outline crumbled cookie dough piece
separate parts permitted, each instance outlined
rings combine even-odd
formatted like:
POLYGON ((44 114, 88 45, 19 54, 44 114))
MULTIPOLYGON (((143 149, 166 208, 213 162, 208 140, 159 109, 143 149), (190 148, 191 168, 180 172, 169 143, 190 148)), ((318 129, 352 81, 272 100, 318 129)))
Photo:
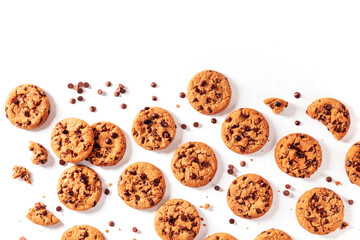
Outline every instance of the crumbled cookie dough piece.
POLYGON ((264 100, 264 103, 272 109, 273 113, 277 114, 281 113, 284 109, 284 108, 288 107, 288 102, 282 99, 278 98, 268 98, 264 100))
POLYGON ((31 158, 32 163, 37 165, 41 164, 45 164, 47 161, 47 155, 48 157, 47 151, 41 144, 34 142, 30 141, 29 148, 29 150, 33 152, 33 156, 31 158))
POLYGON ((12 170, 13 174, 12 175, 13 179, 15 179, 19 177, 29 184, 31 184, 31 175, 29 171, 24 167, 15 165, 12 170))
POLYGON ((34 207, 30 209, 30 210, 26 216, 30 221, 36 224, 44 226, 48 226, 56 224, 60 222, 60 220, 46 209, 46 205, 40 202, 37 202, 34 207))

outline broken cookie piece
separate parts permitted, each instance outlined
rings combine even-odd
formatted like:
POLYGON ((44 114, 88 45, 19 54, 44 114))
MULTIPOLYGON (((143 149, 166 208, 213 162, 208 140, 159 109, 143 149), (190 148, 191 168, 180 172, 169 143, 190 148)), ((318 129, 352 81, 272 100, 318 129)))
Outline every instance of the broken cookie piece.
POLYGON ((335 138, 337 140, 341 140, 346 134, 350 127, 350 114, 346 106, 339 101, 335 99, 331 98, 322 98, 317 100, 310 104, 306 111, 307 115, 308 115, 313 119, 317 120, 327 127, 327 128, 335 138))
POLYGON ((26 216, 29 220, 36 224, 44 226, 48 226, 56 224, 61 221, 59 219, 47 210, 46 209, 46 205, 40 202, 37 202, 34 207, 30 209, 30 210, 26 216))
POLYGON ((31 175, 29 171, 24 167, 15 165, 12 170, 12 175, 13 179, 15 179, 19 177, 29 184, 31 184, 31 175))
POLYGON ((285 108, 288 106, 288 102, 282 99, 278 98, 268 98, 264 100, 264 103, 272 109, 273 113, 277 114, 281 113, 284 109, 285 108))
POLYGON ((48 157, 47 151, 41 144, 34 142, 30 141, 29 148, 29 150, 33 152, 33 156, 31 158, 32 163, 37 165, 41 164, 45 164, 47 161, 47 155, 48 157))

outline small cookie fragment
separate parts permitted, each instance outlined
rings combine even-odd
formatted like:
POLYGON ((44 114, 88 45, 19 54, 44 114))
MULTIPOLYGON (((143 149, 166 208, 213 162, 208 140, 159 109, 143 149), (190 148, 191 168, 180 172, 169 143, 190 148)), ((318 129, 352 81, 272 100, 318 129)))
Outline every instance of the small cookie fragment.
POLYGON ((348 151, 345 160, 345 167, 346 173, 351 183, 355 184, 360 187, 360 142, 356 142, 348 151))
POLYGON ((281 230, 272 228, 273 229, 271 229, 264 231, 257 236, 254 240, 292 240, 292 239, 288 234, 281 230))
POLYGON ((317 120, 327 127, 327 128, 335 138, 337 140, 341 140, 346 134, 350 127, 351 120, 350 119, 350 114, 346 106, 339 101, 335 99, 331 98, 322 98, 315 101, 309 105, 306 111, 307 115, 308 115, 312 118, 317 120))
POLYGON ((176 127, 175 122, 170 113, 162 108, 156 107, 146 107, 138 113, 134 120, 132 127, 132 135, 135 142, 140 146, 147 150, 159 150, 168 147, 175 137, 176 131, 176 127))
POLYGON ((37 202, 34 207, 31 209, 30 210, 26 216, 30 221, 36 224, 44 226, 48 226, 56 224, 61 221, 55 216, 46 209, 46 205, 40 202, 37 202))
POLYGON ((149 163, 143 162, 137 162, 128 166, 122 173, 119 179, 118 184, 118 193, 121 199, 129 206, 133 208, 140 209, 145 209, 153 207, 159 203, 163 197, 166 189, 166 185, 164 176, 160 170, 155 166, 149 163))
POLYGON ((70 228, 63 233, 60 240, 105 240, 104 236, 101 232, 101 231, 94 227, 87 225, 78 225, 70 228))
POLYGON ((340 230, 342 230, 346 229, 349 225, 349 223, 345 222, 343 222, 340 227, 340 230))
POLYGON ((29 148, 29 150, 33 152, 33 156, 31 158, 32 163, 37 165, 41 164, 45 164, 47 161, 47 155, 48 157, 47 151, 41 144, 34 142, 30 141, 29 148))
POLYGON ((209 236, 204 240, 237 240, 237 238, 236 238, 231 235, 226 233, 220 232, 221 233, 216 233, 209 236))
POLYGON ((282 99, 278 98, 268 98, 264 100, 264 103, 272 109, 273 113, 277 114, 281 113, 284 109, 284 108, 288 107, 288 102, 282 99))
POLYGON ((303 228, 311 233, 319 235, 324 235, 330 233, 334 231, 341 226, 344 216, 344 207, 343 202, 337 194, 331 190, 326 188, 314 188, 309 190, 299 197, 296 207, 296 216, 299 223, 303 228))
POLYGON ((12 169, 12 175, 13 179, 15 179, 19 177, 26 182, 26 183, 31 184, 31 175, 29 171, 24 167, 15 165, 12 169))
POLYGON ((247 219, 251 219, 260 217, 264 215, 270 208, 272 204, 273 200, 273 192, 271 187, 268 181, 264 178, 258 175, 254 174, 245 174, 235 179, 231 184, 227 192, 227 202, 230 209, 234 214, 240 217, 247 219))
POLYGON ((287 174, 294 177, 303 178, 308 178, 318 170, 321 165, 322 161, 322 151, 319 143, 312 137, 306 134, 302 133, 295 133, 284 136, 278 143, 275 149, 275 157, 276 163, 281 170, 287 174))
POLYGON ((204 186, 210 182, 214 177, 217 170, 217 159, 213 150, 209 146, 204 143, 200 142, 188 142, 179 147, 174 154, 171 163, 171 168, 174 175, 180 183, 186 186, 191 187, 200 187, 204 186))
MULTIPOLYGON (((213 70, 205 70, 198 73, 190 80, 187 91, 187 97, 189 102, 194 109, 199 112, 206 115, 213 115, 218 113, 222 111, 229 105, 231 98, 231 88, 229 83, 226 77, 222 74, 213 70)), ((180 93, 180 97, 185 97, 185 94, 181 95, 180 93)))
POLYGON ((242 154, 248 154, 253 153, 261 149, 266 143, 268 139, 269 135, 269 126, 267 121, 263 115, 259 112, 253 109, 249 108, 241 108, 230 113, 226 118, 222 125, 221 132, 222 139, 227 147, 231 150, 237 153, 242 154))
POLYGON ((170 240, 174 239, 179 240, 191 240, 195 238, 199 231, 201 226, 200 216, 195 208, 192 204, 185 200, 179 199, 171 199, 164 203, 159 209, 156 214, 154 224, 156 232, 161 239, 166 240, 170 240))

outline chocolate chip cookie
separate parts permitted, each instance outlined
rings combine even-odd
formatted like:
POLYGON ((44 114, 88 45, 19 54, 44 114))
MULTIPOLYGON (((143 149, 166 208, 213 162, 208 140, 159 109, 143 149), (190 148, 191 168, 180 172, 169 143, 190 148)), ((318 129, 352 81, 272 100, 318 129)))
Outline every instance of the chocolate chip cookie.
POLYGON ((292 240, 292 238, 286 233, 278 229, 275 229, 274 228, 264 231, 258 235, 255 239, 256 240, 292 240))
POLYGON ((40 127, 47 119, 50 113, 50 102, 46 94, 41 88, 31 84, 24 84, 17 87, 10 92, 6 100, 5 107, 6 116, 13 125, 19 128, 26 129, 34 129, 40 127))
POLYGON ((88 157, 92 151, 94 143, 94 136, 92 128, 84 121, 80 119, 74 118, 68 118, 62 120, 56 124, 52 132, 51 137, 51 146, 57 157, 64 161, 72 163, 76 163, 81 161, 88 157))
POLYGON ((87 158, 92 164, 103 167, 116 165, 123 157, 126 150, 126 140, 124 135, 121 129, 116 125, 112 123, 108 122, 99 122, 92 125, 91 127, 93 131, 95 141, 94 146, 91 153, 87 158))
POLYGON ((30 209, 30 210, 26 216, 30 221, 36 224, 44 226, 48 226, 56 224, 61 221, 60 220, 46 209, 46 205, 40 202, 37 202, 34 207, 30 209))
POLYGON ((277 114, 281 113, 284 109, 284 108, 288 107, 288 102, 282 99, 278 98, 268 98, 264 100, 264 103, 272 109, 273 113, 277 114))
POLYGON ((355 184, 359 186, 360 186, 360 142, 356 142, 348 151, 345 160, 345 169, 351 183, 355 184))
POLYGON ((191 240, 195 238, 198 233, 200 229, 201 224, 199 215, 197 211, 192 204, 187 201, 180 199, 171 199, 163 204, 159 209, 156 214, 154 223, 156 232, 162 240, 191 240))
POLYGON ((229 149, 237 153, 242 154, 248 154, 253 153, 259 150, 264 146, 268 139, 269 133, 269 127, 268 123, 264 117, 261 113, 253 109, 247 108, 243 108, 236 110, 228 115, 222 125, 221 131, 221 135, 224 142, 229 149))
POLYGON ((166 189, 165 179, 161 171, 155 166, 149 163, 143 162, 137 162, 128 166, 122 173, 119 179, 118 184, 118 192, 121 199, 129 206, 133 208, 140 209, 145 209, 150 208, 158 204, 162 199, 166 189))
POLYGON ((326 188, 313 188, 302 195, 299 199, 296 206, 296 216, 299 223, 302 227, 311 233, 320 235, 324 235, 332 232, 336 230, 341 224, 343 220, 344 216, 344 207, 343 202, 337 194, 331 190, 326 188))
POLYGON ((32 151, 33 155, 31 158, 32 163, 37 165, 41 164, 45 164, 47 161, 47 155, 48 157, 47 151, 41 144, 30 141, 29 148, 30 151, 32 151))
POLYGON ((214 153, 210 147, 204 143, 200 142, 188 142, 179 147, 176 151, 172 159, 171 165, 172 171, 177 180, 184 185, 190 187, 200 187, 205 185, 209 183, 213 178, 217 170, 217 159, 214 153))
POLYGON ((59 199, 64 205, 70 209, 79 211, 83 211, 91 208, 95 206, 98 202, 101 196, 102 192, 102 184, 100 179, 96 172, 86 166, 76 165, 65 170, 61 175, 58 182, 57 189, 59 199))
POLYGON ((26 183, 31 184, 31 174, 28 170, 27 168, 20 166, 15 165, 12 169, 12 175, 13 179, 19 178, 19 177, 26 182, 26 183))
POLYGON ((104 236, 103 235, 97 228, 87 225, 78 225, 73 227, 72 227, 65 231, 61 237, 61 239, 59 240, 105 240, 104 236))
POLYGON ((315 101, 309 105, 306 111, 307 115, 308 115, 312 118, 317 120, 327 127, 327 128, 335 138, 335 139, 340 140, 345 136, 350 127, 350 114, 348 110, 344 104, 337 100, 332 98, 322 98, 315 101))
POLYGON ((209 236, 204 240, 236 240, 238 239, 229 234, 225 233, 221 233, 223 232, 219 233, 216 233, 209 236))
POLYGON ((273 198, 273 192, 271 187, 268 181, 262 177, 258 175, 254 174, 245 174, 235 179, 231 184, 227 192, 227 202, 229 207, 234 214, 243 218, 250 219, 257 218, 263 216, 270 208, 272 204, 273 198))
POLYGON ((175 122, 170 113, 163 109, 158 107, 146 107, 138 113, 134 120, 132 127, 132 134, 133 138, 137 144, 147 150, 158 150, 166 148, 173 140, 175 138, 176 130, 175 122))
POLYGON ((190 81, 187 91, 187 97, 189 102, 194 109, 199 112, 203 114, 210 115, 216 114, 222 111, 229 105, 231 98, 231 88, 229 83, 226 77, 222 74, 213 70, 205 70, 196 74, 190 81))
POLYGON ((312 174, 316 172, 321 165, 322 161, 322 153, 320 145, 314 138, 306 134, 300 133, 294 133, 286 136, 281 139, 278 143, 275 149, 275 159, 278 166, 282 171, 291 176, 301 178, 309 178, 312 174))

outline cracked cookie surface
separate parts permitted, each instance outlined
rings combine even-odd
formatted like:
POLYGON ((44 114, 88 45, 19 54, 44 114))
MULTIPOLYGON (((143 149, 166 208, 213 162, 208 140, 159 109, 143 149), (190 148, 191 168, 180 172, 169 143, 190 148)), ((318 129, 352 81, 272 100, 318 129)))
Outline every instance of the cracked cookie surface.
POLYGON ((345 161, 345 167, 346 173, 351 183, 355 184, 358 186, 360 186, 360 142, 357 142, 348 150, 345 161))
POLYGON ((346 106, 339 101, 335 99, 331 98, 322 98, 315 101, 309 105, 306 111, 307 115, 308 115, 312 118, 317 120, 327 127, 327 128, 335 138, 335 139, 340 140, 345 136, 350 127, 351 120, 350 119, 350 114, 346 106))
POLYGON ((205 185, 209 183, 213 178, 217 170, 217 159, 213 151, 209 146, 204 143, 200 142, 188 142, 179 147, 174 154, 171 164, 172 172, 179 182, 186 186, 191 187, 200 187, 205 185))
POLYGON ((264 100, 264 103, 272 109, 273 113, 277 114, 281 113, 284 109, 284 108, 288 107, 288 102, 282 99, 278 98, 268 98, 264 100))
POLYGON ((137 162, 130 165, 124 170, 119 179, 118 184, 118 193, 121 199, 129 206, 133 208, 140 209, 145 209, 153 207, 159 203, 163 197, 166 187, 165 179, 161 171, 155 166, 149 163, 143 162, 137 162))
POLYGON ((228 115, 222 125, 221 131, 221 135, 224 142, 229 149, 237 153, 242 154, 248 154, 253 153, 261 149, 266 143, 268 139, 269 133, 269 126, 267 121, 261 113, 253 109, 247 108, 242 108, 237 110, 236 110, 228 115))
POLYGON ((68 118, 62 120, 56 124, 52 132, 51 137, 51 146, 53 150, 57 157, 64 161, 72 163, 76 163, 81 161, 85 159, 91 152, 93 147, 94 141, 94 136, 92 128, 84 121, 80 119, 74 118, 68 118))
POLYGON ((6 100, 5 107, 6 116, 13 125, 19 128, 26 129, 34 129, 40 127, 47 119, 50 113, 50 102, 46 94, 41 88, 36 86, 32 84, 24 84, 17 87, 10 92, 6 100))
POLYGON ((205 70, 196 74, 190 81, 187 91, 187 97, 189 102, 194 109, 199 112, 203 114, 210 115, 216 114, 222 111, 229 105, 231 98, 231 88, 229 83, 226 77, 222 74, 213 70, 205 70))
POLYGON ((286 136, 281 139, 278 143, 275 149, 275 157, 276 163, 281 170, 287 174, 294 177, 303 178, 309 178, 312 174, 316 172, 321 165, 322 161, 322 151, 319 143, 312 137, 306 134, 300 133, 294 133, 286 136))
POLYGON ((254 240, 292 240, 292 239, 288 234, 281 230, 272 228, 273 229, 271 229, 264 231, 257 236, 254 240))
POLYGON ((95 206, 98 202, 101 196, 102 192, 102 184, 100 179, 96 172, 86 166, 76 165, 65 170, 61 175, 58 182, 57 189, 59 199, 64 205, 70 209, 79 211, 83 211, 91 208, 95 206))
POLYGON ((344 207, 343 202, 337 194, 331 190, 326 188, 314 188, 301 195, 297 203, 296 208, 296 216, 299 223, 302 227, 311 233, 320 235, 324 235, 332 232, 339 228, 342 223, 344 216, 344 207))
POLYGON ((156 231, 160 238, 164 240, 191 240, 195 238, 199 231, 201 223, 199 214, 195 208, 192 204, 185 200, 179 199, 171 199, 164 203, 159 209, 156 214, 154 223, 156 231))
POLYGON ((36 224, 44 226, 48 226, 56 224, 61 221, 60 220, 46 209, 46 205, 40 202, 37 202, 34 207, 30 209, 30 210, 26 216, 30 221, 36 224))
POLYGON ((70 228, 63 233, 60 240, 105 240, 104 236, 103 235, 97 228, 87 225, 78 225, 70 228))
POLYGON ((222 233, 216 233, 209 236, 204 240, 236 240, 238 239, 229 234, 221 232, 222 233))
POLYGON ((29 148, 29 150, 33 152, 33 156, 31 158, 32 163, 37 165, 41 164, 45 164, 47 162, 47 158, 48 156, 47 151, 41 144, 30 141, 29 148))
POLYGON ((243 218, 250 219, 257 218, 263 216, 270 208, 272 204, 273 200, 273 192, 271 187, 268 181, 262 177, 258 175, 254 174, 245 174, 235 179, 231 184, 227 192, 227 202, 230 209, 234 214, 238 216, 243 218))
POLYGON ((132 135, 135 142, 140 146, 147 150, 158 150, 166 148, 173 140, 175 138, 176 130, 175 122, 170 113, 162 108, 156 107, 146 107, 138 113, 134 120, 132 127, 132 135))
POLYGON ((87 158, 92 164, 103 167, 116 165, 123 157, 125 153, 126 149, 126 141, 125 136, 120 128, 116 125, 112 123, 108 122, 98 122, 91 126, 94 134, 94 138, 95 142, 91 154, 87 158))

